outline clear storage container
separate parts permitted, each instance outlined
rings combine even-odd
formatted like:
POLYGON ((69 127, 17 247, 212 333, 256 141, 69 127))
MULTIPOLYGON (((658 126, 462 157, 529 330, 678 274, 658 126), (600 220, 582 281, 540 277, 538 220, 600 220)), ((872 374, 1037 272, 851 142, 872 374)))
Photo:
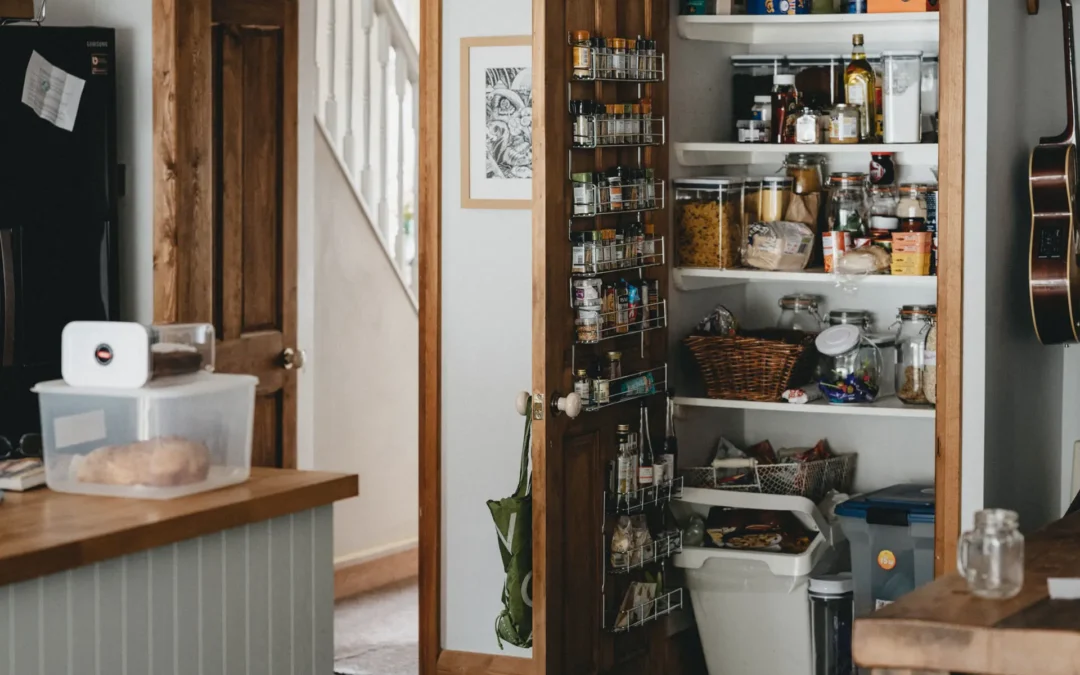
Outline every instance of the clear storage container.
POLYGON ((819 312, 819 297, 805 294, 792 294, 783 296, 779 301, 779 305, 782 311, 777 324, 777 328, 789 330, 798 330, 810 333, 817 333, 821 331, 823 322, 819 312))
POLYGON ((874 402, 879 395, 884 364, 881 349, 855 325, 843 325, 831 327, 821 332, 814 341, 821 356, 818 385, 821 391, 831 404, 858 404, 874 402))
POLYGON ((678 232, 678 248, 679 258, 681 266, 726 269, 739 267, 740 253, 744 238, 743 215, 743 198, 744 180, 740 177, 709 177, 703 178, 682 179, 674 181, 675 203, 675 215, 678 232))
POLYGON ((62 381, 40 382, 34 389, 40 400, 44 460, 48 486, 53 490, 105 496, 170 499, 245 481, 250 473, 255 391, 258 379, 252 376, 201 373, 178 380, 156 381, 137 389, 71 387, 62 381))
POLYGON ((904 305, 898 315, 899 328, 896 338, 897 357, 896 362, 895 383, 897 397, 905 403, 926 405, 931 403, 926 392, 930 385, 936 386, 936 352, 927 348, 927 339, 936 320, 936 305, 904 305))
POLYGON ((851 642, 854 619, 854 581, 849 571, 832 575, 817 575, 810 577, 809 588, 812 622, 814 675, 851 675, 853 670, 851 642))

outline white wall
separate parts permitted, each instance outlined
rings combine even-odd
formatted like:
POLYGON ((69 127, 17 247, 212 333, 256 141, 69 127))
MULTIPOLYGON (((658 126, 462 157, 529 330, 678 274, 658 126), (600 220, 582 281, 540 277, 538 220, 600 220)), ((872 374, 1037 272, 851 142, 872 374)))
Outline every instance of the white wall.
MULTIPOLYGON (((503 575, 494 526, 484 501, 509 496, 516 487, 523 420, 513 412, 515 393, 531 387, 531 217, 528 211, 463 210, 460 205, 460 38, 471 36, 526 35, 531 33, 531 2, 527 0, 443 0, 443 46, 442 299, 442 556, 442 638, 444 649, 499 653, 493 626, 499 609, 503 575)), ((506 653, 524 653, 509 647, 506 653)))
POLYGON ((335 504, 335 561, 352 563, 416 545, 418 521, 418 316, 379 240, 364 215, 330 147, 321 133, 315 132, 316 199, 315 322, 315 439, 314 468, 360 474, 359 497, 335 504))
POLYGON ((153 193, 152 72, 152 13, 150 0, 51 0, 47 6, 47 26, 82 26, 89 25, 116 28, 118 106, 118 160, 127 166, 126 197, 120 201, 121 316, 126 320, 150 322, 153 314, 153 193))

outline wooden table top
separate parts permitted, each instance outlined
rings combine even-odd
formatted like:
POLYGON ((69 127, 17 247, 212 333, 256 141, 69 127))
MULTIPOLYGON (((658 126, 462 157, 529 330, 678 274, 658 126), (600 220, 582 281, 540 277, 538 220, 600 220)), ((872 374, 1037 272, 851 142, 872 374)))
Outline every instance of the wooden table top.
POLYGON ((955 572, 943 577, 875 613, 855 622, 853 645, 854 660, 866 667, 886 668, 1000 675, 1051 675, 1080 673, 1080 601, 1049 600, 1047 577, 1080 577, 1080 512, 1055 522, 1025 539, 1025 584, 1019 596, 1005 601, 982 600, 970 594, 963 579, 955 572))
POLYGON ((253 468, 251 478, 245 483, 213 491, 166 501, 86 496, 56 492, 43 488, 23 493, 6 492, 0 505, 0 585, 26 580, 240 526, 326 505, 358 495, 358 479, 355 475, 287 470, 253 468))

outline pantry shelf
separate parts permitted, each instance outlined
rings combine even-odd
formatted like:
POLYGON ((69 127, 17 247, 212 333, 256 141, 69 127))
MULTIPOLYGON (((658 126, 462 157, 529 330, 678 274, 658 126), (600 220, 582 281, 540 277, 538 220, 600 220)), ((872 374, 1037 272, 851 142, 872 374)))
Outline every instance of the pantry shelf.
POLYGON ((778 282, 802 284, 818 284, 839 285, 855 290, 864 287, 894 287, 908 290, 923 289, 931 291, 937 289, 937 276, 866 275, 856 276, 842 276, 825 272, 821 270, 810 270, 799 272, 777 272, 747 269, 736 269, 726 270, 695 268, 674 268, 674 281, 677 288, 684 291, 691 291, 730 286, 742 285, 752 282, 778 282))
POLYGON ((890 152, 895 153, 895 161, 899 164, 911 166, 936 166, 938 162, 938 143, 886 144, 798 144, 710 143, 697 142, 693 143, 675 143, 677 161, 684 166, 714 166, 768 164, 781 164, 787 155, 794 152, 821 154, 827 156, 848 156, 855 155, 869 159, 872 153, 890 152))
POLYGON ((903 45, 908 49, 919 49, 936 52, 939 39, 939 12, 905 12, 872 14, 830 14, 787 16, 743 15, 722 15, 680 16, 677 20, 678 33, 683 39, 753 45, 827 45, 839 47, 850 43, 852 33, 862 33, 868 45, 903 45))
POLYGON ((795 414, 818 414, 918 419, 935 420, 935 409, 927 407, 907 405, 894 396, 883 398, 872 404, 855 404, 833 405, 821 400, 805 404, 792 404, 784 402, 768 403, 745 401, 687 397, 675 397, 676 406, 703 408, 733 409, 764 412, 785 412, 795 414))

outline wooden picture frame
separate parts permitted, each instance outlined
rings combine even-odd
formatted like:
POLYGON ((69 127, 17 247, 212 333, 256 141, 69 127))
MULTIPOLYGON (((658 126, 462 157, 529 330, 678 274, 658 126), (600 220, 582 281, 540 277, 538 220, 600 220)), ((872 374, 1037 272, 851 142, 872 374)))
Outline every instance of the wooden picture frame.
MULTIPOLYGON (((509 178, 507 189, 520 195, 503 198, 490 194, 497 188, 494 184, 480 186, 478 178, 481 168, 474 166, 474 161, 482 161, 477 156, 481 148, 487 148, 486 138, 482 141, 475 136, 483 119, 474 119, 476 99, 481 94, 473 89, 478 74, 473 72, 473 49, 492 48, 507 53, 500 48, 515 47, 524 48, 524 54, 531 54, 532 38, 527 36, 470 37, 461 39, 461 99, 460 103, 461 137, 461 208, 474 209, 514 209, 527 210, 531 208, 532 178, 532 137, 529 131, 529 180, 509 178)), ((521 156, 520 148, 512 155, 521 156)), ((528 62, 531 73, 531 59, 520 63, 528 62)), ((527 102, 531 112, 531 98, 527 102)))

